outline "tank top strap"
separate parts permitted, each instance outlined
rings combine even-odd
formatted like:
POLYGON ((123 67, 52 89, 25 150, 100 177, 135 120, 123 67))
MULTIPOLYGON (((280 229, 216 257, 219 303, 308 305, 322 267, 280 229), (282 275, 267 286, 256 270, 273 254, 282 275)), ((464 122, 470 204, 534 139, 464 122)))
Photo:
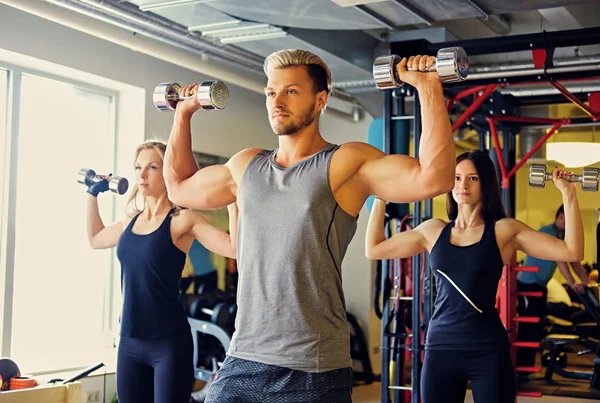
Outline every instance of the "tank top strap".
POLYGON ((140 215, 141 215, 142 211, 140 211, 134 216, 126 227, 126 230, 131 231, 132 228, 135 223, 140 215))
POLYGON ((454 226, 455 222, 453 219, 446 224, 442 230, 442 231, 439 236, 439 239, 445 242, 450 243, 450 241, 451 231, 454 226))
POLYGON ((493 220, 489 220, 485 222, 484 233, 482 237, 482 243, 491 243, 496 244, 495 231, 495 221, 493 220))

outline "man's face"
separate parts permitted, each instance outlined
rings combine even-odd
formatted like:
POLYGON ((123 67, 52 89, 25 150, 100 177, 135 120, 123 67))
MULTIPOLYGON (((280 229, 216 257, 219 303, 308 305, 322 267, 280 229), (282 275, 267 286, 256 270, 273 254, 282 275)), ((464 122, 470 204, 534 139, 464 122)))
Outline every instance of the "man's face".
POLYGON ((274 132, 278 135, 293 135, 312 124, 325 104, 324 101, 326 96, 325 92, 315 93, 313 82, 305 66, 293 66, 280 69, 274 69, 270 75, 265 89, 266 103, 270 124, 274 132))

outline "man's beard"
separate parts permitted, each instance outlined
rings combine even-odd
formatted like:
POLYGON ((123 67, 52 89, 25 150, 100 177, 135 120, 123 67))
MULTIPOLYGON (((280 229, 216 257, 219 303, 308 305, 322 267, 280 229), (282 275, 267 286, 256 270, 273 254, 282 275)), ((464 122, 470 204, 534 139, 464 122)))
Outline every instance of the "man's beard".
POLYGON ((315 118, 314 111, 315 104, 314 103, 302 114, 298 123, 290 123, 280 128, 276 128, 273 124, 272 128, 275 133, 280 136, 291 135, 295 134, 304 128, 312 124, 315 118))

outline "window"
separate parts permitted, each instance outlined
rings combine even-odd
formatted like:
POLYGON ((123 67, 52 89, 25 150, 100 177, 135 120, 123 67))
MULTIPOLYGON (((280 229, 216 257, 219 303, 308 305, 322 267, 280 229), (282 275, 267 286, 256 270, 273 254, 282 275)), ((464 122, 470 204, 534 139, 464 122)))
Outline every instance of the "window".
MULTIPOLYGON (((0 68, 0 292, 6 289, 6 285, 5 281, 6 277, 6 252, 5 254, 6 230, 5 220, 6 214, 5 207, 8 194, 5 190, 7 182, 5 180, 5 172, 7 172, 8 166, 7 150, 8 124, 8 71, 4 69, 0 68)), ((0 297, 0 317, 2 319, 5 308, 4 299, 0 297)), ((3 320, 0 329, 0 341, 4 340, 5 326, 3 320)), ((5 351, 1 348, 0 355, 4 355, 5 351)))
MULTIPOLYGON (((2 185, 4 182, 4 173, 5 169, 4 165, 6 161, 5 154, 5 145, 7 134, 8 125, 7 114, 8 81, 7 76, 8 72, 0 68, 0 196, 2 193, 2 185)), ((2 210, 2 197, 0 197, 0 213, 2 210)))
MULTIPOLYGON (((86 230, 86 189, 75 181, 80 168, 90 168, 99 173, 113 172, 121 176, 132 177, 132 154, 138 144, 144 140, 145 111, 147 104, 145 89, 0 48, 0 337, 0 356, 14 358, 23 373, 40 376, 75 368, 85 368, 103 361, 112 370, 116 360, 115 338, 119 329, 118 322, 122 301, 120 290, 119 266, 114 249, 93 251, 88 244, 86 230)), ((100 212, 106 226, 123 216, 127 195, 118 196, 108 192, 99 196, 100 212)))
MULTIPOLYGON (((58 80, 22 73, 19 98, 18 155, 16 167, 16 190, 13 299, 10 355, 27 373, 92 365, 105 360, 107 351, 112 347, 112 335, 105 325, 110 319, 106 317, 107 296, 109 292, 109 281, 113 263, 111 250, 92 250, 88 244, 86 232, 86 199, 83 186, 76 182, 76 174, 80 168, 91 168, 100 173, 112 172, 115 162, 115 138, 113 97, 58 80)), ((114 195, 107 193, 99 197, 100 211, 106 225, 110 224, 114 215, 114 195)))

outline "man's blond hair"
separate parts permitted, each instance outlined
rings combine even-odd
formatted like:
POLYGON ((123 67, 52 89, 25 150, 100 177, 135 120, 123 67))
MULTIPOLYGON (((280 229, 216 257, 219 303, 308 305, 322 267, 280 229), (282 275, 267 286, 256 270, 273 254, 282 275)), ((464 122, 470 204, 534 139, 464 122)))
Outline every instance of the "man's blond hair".
POLYGON ((309 69, 309 74, 315 83, 316 91, 326 90, 328 95, 331 93, 331 71, 324 61, 320 57, 309 51, 298 49, 286 49, 277 51, 266 57, 264 64, 264 71, 268 78, 273 69, 277 69, 295 66, 307 66, 309 69), (318 66, 324 71, 324 77, 315 71, 311 66, 318 66), (323 79, 324 78, 325 83, 320 83, 323 79), (318 88, 323 86, 326 88, 318 88))

